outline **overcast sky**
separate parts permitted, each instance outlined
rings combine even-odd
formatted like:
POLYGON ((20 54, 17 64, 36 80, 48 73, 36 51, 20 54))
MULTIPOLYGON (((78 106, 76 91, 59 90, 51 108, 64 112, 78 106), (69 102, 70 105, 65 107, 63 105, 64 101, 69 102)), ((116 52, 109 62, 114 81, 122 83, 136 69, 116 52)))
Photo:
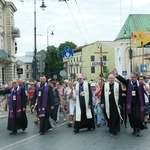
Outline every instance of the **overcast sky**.
MULTIPOLYGON (((150 7, 150 0, 75 0, 68 0, 69 8, 65 2, 58 2, 58 0, 45 0, 45 4, 47 7, 43 12, 40 7, 42 0, 37 0, 37 50, 46 49, 47 45, 47 32, 48 26, 52 25, 55 26, 54 36, 50 35, 51 31, 49 31, 49 45, 59 46, 59 44, 68 41, 72 41, 79 46, 101 40, 103 41, 107 40, 112 41, 116 38, 122 26, 130 13, 135 14, 149 14, 150 12, 149 5, 150 7)), ((26 51, 34 51, 34 18, 33 14, 34 10, 34 0, 24 0, 23 4, 20 0, 12 0, 16 6, 18 10, 15 14, 15 26, 19 28, 21 33, 21 38, 17 38, 18 47, 18 51, 17 56, 24 55, 26 51)))

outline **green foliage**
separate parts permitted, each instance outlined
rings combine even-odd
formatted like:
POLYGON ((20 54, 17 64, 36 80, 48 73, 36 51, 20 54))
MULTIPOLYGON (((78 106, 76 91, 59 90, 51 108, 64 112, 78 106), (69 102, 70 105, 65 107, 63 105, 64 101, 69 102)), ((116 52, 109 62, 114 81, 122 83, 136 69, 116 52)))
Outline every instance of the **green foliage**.
POLYGON ((53 75, 57 75, 59 81, 60 79, 61 81, 61 78, 59 74, 59 73, 63 68, 63 63, 62 54, 61 54, 65 47, 68 46, 72 49, 73 49, 77 46, 72 42, 66 42, 61 44, 60 44, 58 48, 54 46, 48 46, 47 49, 46 54, 46 58, 45 62, 46 64, 45 70, 45 74, 47 77, 48 78, 53 78, 53 75))
POLYGON ((103 76, 106 80, 107 79, 109 74, 109 70, 107 66, 103 66, 103 76))

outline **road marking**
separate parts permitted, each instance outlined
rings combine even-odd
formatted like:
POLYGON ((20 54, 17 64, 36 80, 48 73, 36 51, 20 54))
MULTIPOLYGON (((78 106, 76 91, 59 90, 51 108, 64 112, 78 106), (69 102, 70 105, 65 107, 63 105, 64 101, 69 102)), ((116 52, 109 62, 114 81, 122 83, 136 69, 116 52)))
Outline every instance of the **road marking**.
MULTIPOLYGON (((29 140, 34 138, 40 135, 38 134, 40 133, 33 135, 27 138, 21 140, 9 145, 5 146, 1 148, 0 149, 0 150, 9 149, 7 148, 12 148, 12 146, 16 145, 29 140)), ((63 123, 62 122, 59 126, 58 124, 54 129, 58 128, 66 124, 67 122, 67 121, 63 123)))

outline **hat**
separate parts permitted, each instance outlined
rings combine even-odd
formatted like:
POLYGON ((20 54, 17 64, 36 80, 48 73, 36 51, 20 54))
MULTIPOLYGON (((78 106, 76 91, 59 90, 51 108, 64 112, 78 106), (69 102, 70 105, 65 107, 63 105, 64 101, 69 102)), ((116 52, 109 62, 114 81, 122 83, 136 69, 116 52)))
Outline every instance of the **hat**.
POLYGON ((73 85, 74 83, 74 85, 78 83, 77 81, 74 81, 73 85))
POLYGON ((84 78, 83 74, 79 74, 78 73, 77 78, 84 78))
POLYGON ((95 86, 94 87, 96 86, 95 83, 91 83, 90 87, 91 86, 95 86))
POLYGON ((67 83, 68 83, 70 82, 66 79, 66 80, 63 81, 67 83))
POLYGON ((30 82, 30 85, 34 85, 35 83, 34 82, 30 82))

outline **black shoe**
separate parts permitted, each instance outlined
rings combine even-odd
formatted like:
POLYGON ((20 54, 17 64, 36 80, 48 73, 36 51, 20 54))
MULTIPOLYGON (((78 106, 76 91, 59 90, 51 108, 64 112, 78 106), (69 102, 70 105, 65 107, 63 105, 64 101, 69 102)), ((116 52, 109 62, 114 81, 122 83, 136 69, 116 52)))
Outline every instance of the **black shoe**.
POLYGON ((72 123, 68 123, 68 127, 72 127, 72 123))
POLYGON ((115 132, 111 132, 112 135, 117 135, 117 133, 115 132))
POLYGON ((135 134, 137 137, 141 137, 141 133, 140 132, 136 132, 136 134, 135 134))
POLYGON ((13 131, 9 134, 12 135, 17 134, 17 131, 13 131))
POLYGON ((123 120, 121 120, 121 126, 123 124, 123 120))
POLYGON ((124 127, 127 128, 127 125, 125 123, 124 127))
POLYGON ((89 130, 90 132, 91 128, 89 126, 87 130, 89 130))
POLYGON ((44 135, 46 133, 42 132, 41 131, 40 135, 44 135))
POLYGON ((102 124, 99 124, 95 125, 99 128, 101 125, 102 124))
POLYGON ((79 132, 79 130, 78 129, 74 129, 73 131, 75 134, 79 132))

